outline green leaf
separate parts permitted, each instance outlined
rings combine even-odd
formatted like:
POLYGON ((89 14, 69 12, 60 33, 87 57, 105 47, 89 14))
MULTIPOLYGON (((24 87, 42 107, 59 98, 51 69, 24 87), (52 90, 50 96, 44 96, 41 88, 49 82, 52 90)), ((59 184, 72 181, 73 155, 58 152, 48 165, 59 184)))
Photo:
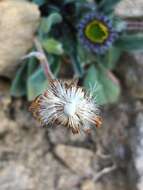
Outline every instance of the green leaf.
POLYGON ((125 29, 126 31, 127 26, 127 22, 118 17, 114 16, 113 25, 113 26, 115 30, 115 31, 120 32, 124 31, 125 29))
POLYGON ((112 11, 113 11, 114 7, 122 0, 102 0, 99 4, 100 9, 104 11, 102 12, 108 13, 112 11))
POLYGON ((90 85, 91 86, 94 87, 96 85, 97 87, 93 94, 95 97, 98 104, 101 105, 111 103, 113 103, 117 101, 119 97, 120 91, 120 87, 116 80, 113 80, 113 77, 110 72, 106 70, 102 67, 100 67, 96 68, 92 65, 89 69, 85 78, 84 83, 84 85, 88 90, 90 85))
POLYGON ((106 53, 107 54, 100 56, 99 54, 96 58, 97 62, 100 64, 102 64, 102 66, 108 69, 114 69, 116 65, 116 64, 120 57, 122 52, 121 49, 117 48, 116 46, 112 46, 106 53))
POLYGON ((28 70, 27 68, 28 72, 28 76, 29 76, 34 72, 35 72, 39 65, 39 64, 36 58, 35 57, 31 57, 28 61, 27 59, 28 66, 28 70))
POLYGON ((75 75, 78 77, 82 77, 83 75, 83 70, 82 66, 80 62, 80 59, 78 55, 78 43, 76 34, 71 30, 68 28, 70 27, 66 28, 65 33, 65 35, 64 35, 62 40, 65 53, 67 55, 70 57, 71 63, 73 67, 75 75))
POLYGON ((17 97, 23 96, 26 95, 26 86, 27 70, 28 66, 26 62, 24 64, 23 62, 17 73, 15 78, 14 79, 12 83, 11 89, 10 91, 12 96, 17 97))
POLYGON ((54 76, 58 76, 61 66, 61 60, 59 56, 55 56, 55 54, 53 57, 52 55, 50 60, 50 55, 49 57, 48 55, 48 59, 51 64, 50 63, 50 67, 53 74, 54 72, 54 76))
POLYGON ((121 36, 115 44, 117 47, 125 51, 132 51, 143 50, 143 34, 131 34, 129 35, 125 35, 121 36))
POLYGON ((28 100, 30 101, 32 100, 37 96, 44 92, 48 86, 48 82, 46 77, 45 75, 42 67, 39 67, 27 80, 27 92, 28 100))
POLYGON ((76 55, 74 52, 70 55, 71 59, 71 60, 75 73, 78 77, 82 77, 83 73, 83 69, 81 65, 80 60, 76 52, 76 55))
MULTIPOLYGON (((33 57, 29 59, 29 60, 22 64, 17 73, 15 78, 12 83, 11 91, 11 95, 15 97, 20 97, 26 95, 29 101, 33 100, 34 98, 44 92, 48 85, 48 82, 43 70, 43 68, 42 68, 34 57, 33 57)), ((53 55, 49 56, 49 60, 51 64, 51 68, 54 74, 57 75, 60 69, 60 60, 59 56, 51 56, 53 55)))
POLYGON ((107 65, 107 68, 110 69, 114 69, 116 65, 116 64, 120 57, 122 52, 119 48, 113 47, 111 47, 107 53, 106 57, 107 55, 106 59, 107 63, 106 61, 107 65))
MULTIPOLYGON (((85 66, 86 65, 91 63, 91 58, 92 60, 91 54, 84 49, 81 45, 78 45, 77 52, 81 65, 85 66)), ((94 59, 95 61, 95 56, 94 59)))
POLYGON ((40 29, 41 30, 45 33, 51 32, 50 31, 53 25, 57 24, 58 23, 62 22, 62 17, 59 13, 55 12, 53 13, 51 13, 48 17, 44 18, 42 18, 40 29))
POLYGON ((76 1, 74 0, 64 0, 65 5, 66 3, 69 4, 67 3, 72 3, 76 1))
POLYGON ((61 43, 56 40, 52 38, 48 39, 47 39, 42 42, 42 44, 44 48, 47 52, 48 53, 59 55, 63 54, 64 51, 61 43))
POLYGON ((27 80, 28 76, 29 76, 38 68, 38 64, 39 65, 34 57, 29 58, 31 59, 24 61, 25 62, 21 63, 21 67, 19 68, 13 81, 12 82, 11 91, 11 95, 15 97, 19 97, 22 96, 27 95, 27 89, 26 84, 27 86, 27 80))
POLYGON ((73 37, 73 40, 65 38, 64 48, 67 54, 67 56, 68 54, 71 60, 72 65, 74 70, 74 72, 78 77, 82 77, 83 73, 83 68, 80 61, 81 61, 79 56, 78 53, 78 43, 77 45, 76 40, 75 42, 73 37))
POLYGON ((37 3, 35 4, 41 5, 45 3, 45 0, 34 0, 31 2, 37 3))
MULTIPOLYGON (((33 100, 34 98, 42 93, 46 90, 48 86, 48 82, 47 78, 44 73, 43 69, 40 65, 38 68, 36 68, 27 79, 27 96, 29 101, 33 100)), ((55 76, 56 75, 57 75, 59 71, 60 67, 60 61, 59 56, 49 56, 49 62, 51 63, 50 66, 55 76)), ((32 65, 32 62, 31 63, 32 65)))
POLYGON ((73 0, 64 0, 64 3, 78 3, 76 2, 81 3, 87 2, 87 0, 75 0, 77 1, 73 0))

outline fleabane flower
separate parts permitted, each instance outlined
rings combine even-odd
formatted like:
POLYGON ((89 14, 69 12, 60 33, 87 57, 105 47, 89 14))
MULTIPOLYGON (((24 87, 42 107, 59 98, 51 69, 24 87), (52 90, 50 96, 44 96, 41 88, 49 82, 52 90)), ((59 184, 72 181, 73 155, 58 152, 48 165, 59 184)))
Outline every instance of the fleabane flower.
POLYGON ((83 17, 78 26, 78 31, 79 39, 84 46, 88 49, 94 53, 101 54, 102 54, 107 50, 108 50, 113 43, 117 37, 118 35, 114 28, 113 28, 111 20, 106 16, 105 15, 92 12, 92 13, 87 14, 83 17))
POLYGON ((93 126, 99 127, 101 124, 101 119, 99 115, 99 110, 91 93, 87 92, 86 90, 81 87, 77 86, 77 83, 73 82, 58 80, 55 79, 50 81, 48 89, 42 94, 35 99, 32 103, 30 107, 30 111, 32 112, 34 117, 38 120, 39 120, 42 125, 45 126, 49 124, 59 125, 67 127, 71 129, 73 133, 78 133, 83 130, 85 132, 89 132, 93 126))

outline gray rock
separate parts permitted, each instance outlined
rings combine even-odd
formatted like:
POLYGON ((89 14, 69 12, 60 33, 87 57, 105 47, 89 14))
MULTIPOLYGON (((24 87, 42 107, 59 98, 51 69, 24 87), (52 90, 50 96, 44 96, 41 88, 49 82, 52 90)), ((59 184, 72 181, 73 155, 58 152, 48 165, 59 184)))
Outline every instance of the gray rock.
POLYGON ((18 163, 15 165, 14 163, 10 163, 6 168, 0 170, 0 189, 3 190, 32 190, 34 186, 34 182, 31 176, 30 170, 29 169, 24 167, 22 164, 18 163))
POLYGON ((37 5, 24 1, 12 0, 14 1, 8 0, 4 0, 6 1, 0 1, 0 29, 1 27, 0 34, 0 75, 9 77, 10 78, 14 75, 17 67, 20 63, 20 59, 26 54, 28 50, 32 47, 33 43, 34 34, 37 29, 38 25, 39 25, 40 15, 37 5))
POLYGON ((135 164, 138 174, 138 179, 139 177, 137 185, 138 190, 142 190, 143 188, 143 150, 142 152, 143 148, 143 113, 140 112, 137 116, 136 119, 136 125, 137 129, 138 139, 136 146, 136 151, 134 153, 134 158, 135 164))
POLYGON ((83 176, 91 173, 92 169, 91 168, 91 162, 93 158, 94 154, 92 151, 82 148, 77 148, 72 146, 68 146, 60 144, 56 146, 55 150, 56 154, 60 157, 71 170, 80 175, 83 176))
MULTIPOLYGON (((103 127, 97 130, 87 137, 81 135, 83 134, 74 136, 69 131, 64 128, 59 127, 54 129, 54 127, 49 130, 39 127, 31 117, 25 101, 17 100, 11 101, 8 91, 9 87, 4 82, 2 86, 0 83, 0 107, 0 159, 0 190, 50 190, 90 190, 94 189, 99 190, 124 190, 135 190, 135 179, 130 176, 136 177, 135 169, 130 167, 132 165, 130 157, 126 148, 129 142, 129 134, 130 128, 134 129, 132 138, 136 138, 136 126, 130 126, 134 118, 129 114, 133 112, 135 113, 141 111, 143 106, 141 101, 133 102, 130 106, 130 102, 123 102, 119 104, 108 107, 103 111, 103 127), (105 168, 112 166, 114 162, 117 167, 115 170, 103 175, 95 182, 96 176, 105 168)), ((142 119, 138 119, 138 123, 142 124, 142 119)), ((136 151, 134 147, 132 151, 136 151)))
POLYGON ((80 177, 74 174, 72 174, 68 172, 66 172, 66 173, 59 177, 58 181, 58 185, 56 186, 58 186, 58 190, 67 190, 65 189, 75 190, 79 189, 78 187, 81 181, 80 177))
POLYGON ((96 185, 95 184, 92 180, 86 180, 84 181, 83 182, 81 188, 81 190, 96 190, 94 189, 98 190, 102 190, 102 189, 99 184, 98 186, 96 185))
POLYGON ((133 53, 131 54, 125 54, 120 61, 120 63, 117 69, 117 71, 123 80, 127 88, 127 93, 136 98, 143 98, 143 76, 142 78, 143 70, 143 53, 133 53))
POLYGON ((141 0, 122 0, 117 6, 115 11, 116 13, 117 14, 122 17, 142 17, 143 15, 143 1, 141 0))

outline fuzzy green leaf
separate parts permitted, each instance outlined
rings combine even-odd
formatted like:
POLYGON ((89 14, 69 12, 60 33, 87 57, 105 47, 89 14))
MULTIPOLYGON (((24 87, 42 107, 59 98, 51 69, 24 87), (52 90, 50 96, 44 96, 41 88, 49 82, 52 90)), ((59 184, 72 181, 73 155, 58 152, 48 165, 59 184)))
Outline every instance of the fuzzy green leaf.
POLYGON ((45 0, 34 0, 31 2, 37 3, 35 4, 41 5, 45 3, 45 0))
POLYGON ((32 57, 28 60, 27 61, 28 67, 27 71, 28 69, 27 73, 28 71, 28 76, 29 76, 33 73, 35 72, 39 65, 39 64, 36 58, 34 57, 32 57))
POLYGON ((75 0, 77 1, 73 0, 64 0, 65 3, 74 3, 79 2, 77 3, 82 3, 86 2, 87 4, 87 0, 75 0))
POLYGON ((59 56, 53 55, 55 56, 48 56, 48 59, 51 64, 50 63, 50 67, 53 74, 54 72, 54 76, 58 76, 61 66, 61 61, 60 56, 59 56))
POLYGON ((59 13, 55 12, 53 13, 51 13, 48 17, 44 18, 42 18, 40 29, 41 31, 42 29, 42 32, 46 33, 50 32, 51 29, 53 25, 57 24, 58 23, 62 22, 62 17, 59 13))
POLYGON ((143 50, 143 34, 132 34, 128 35, 124 35, 120 37, 120 40, 119 38, 115 45, 122 50, 127 51, 132 51, 143 50))
POLYGON ((44 48, 47 52, 48 53, 59 55, 63 54, 64 51, 61 43, 56 40, 52 38, 45 40, 42 42, 42 44, 44 48))
POLYGON ((109 13, 109 12, 113 11, 114 7, 122 0, 102 0, 99 4, 100 9, 104 11, 105 13, 109 13))
POLYGON ((30 101, 32 100, 37 96, 44 92, 44 91, 48 86, 48 82, 46 77, 45 77, 43 69, 40 66, 27 80, 27 92, 28 100, 30 101))
MULTIPOLYGON (((29 101, 33 100, 34 98, 44 92, 45 90, 48 86, 48 82, 47 78, 44 73, 43 69, 40 65, 35 71, 31 73, 31 74, 27 79, 27 96, 29 101)), ((59 56, 49 56, 49 62, 51 63, 50 66, 55 76, 57 75, 60 69, 60 61, 59 56)))
POLYGON ((102 56, 98 56, 97 55, 96 60, 100 65, 101 63, 103 67, 110 69, 114 69, 116 65, 116 64, 120 57, 122 52, 121 49, 118 48, 114 46, 113 46, 102 56))
POLYGON ((17 73, 15 78, 14 79, 12 83, 11 89, 10 91, 12 96, 17 97, 23 96, 26 95, 26 85, 27 71, 27 67, 28 67, 27 63, 23 63, 19 69, 17 73))
POLYGON ((118 83, 113 80, 113 79, 108 72, 109 72, 102 67, 102 68, 98 68, 98 69, 93 66, 91 66, 88 71, 84 81, 84 85, 87 89, 90 86, 94 87, 95 85, 97 86, 96 89, 93 94, 96 98, 97 103, 100 105, 111 103, 113 103, 117 101, 119 97, 120 91, 120 87, 118 83))

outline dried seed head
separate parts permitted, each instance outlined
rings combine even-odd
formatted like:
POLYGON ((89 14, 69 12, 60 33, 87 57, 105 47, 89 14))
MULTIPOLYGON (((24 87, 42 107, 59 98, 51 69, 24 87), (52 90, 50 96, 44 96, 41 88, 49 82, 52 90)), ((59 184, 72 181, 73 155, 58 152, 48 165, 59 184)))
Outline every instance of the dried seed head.
POLYGON ((71 129, 73 133, 77 133, 81 130, 88 132, 90 131, 92 126, 94 126, 98 127, 102 124, 101 119, 99 116, 99 111, 94 99, 93 98, 91 94, 87 92, 83 88, 78 86, 75 82, 71 82, 56 80, 52 80, 51 82, 50 80, 49 88, 41 95, 36 98, 32 103, 30 107, 30 111, 32 112, 34 117, 41 122, 42 125, 55 124, 62 125, 71 129))

